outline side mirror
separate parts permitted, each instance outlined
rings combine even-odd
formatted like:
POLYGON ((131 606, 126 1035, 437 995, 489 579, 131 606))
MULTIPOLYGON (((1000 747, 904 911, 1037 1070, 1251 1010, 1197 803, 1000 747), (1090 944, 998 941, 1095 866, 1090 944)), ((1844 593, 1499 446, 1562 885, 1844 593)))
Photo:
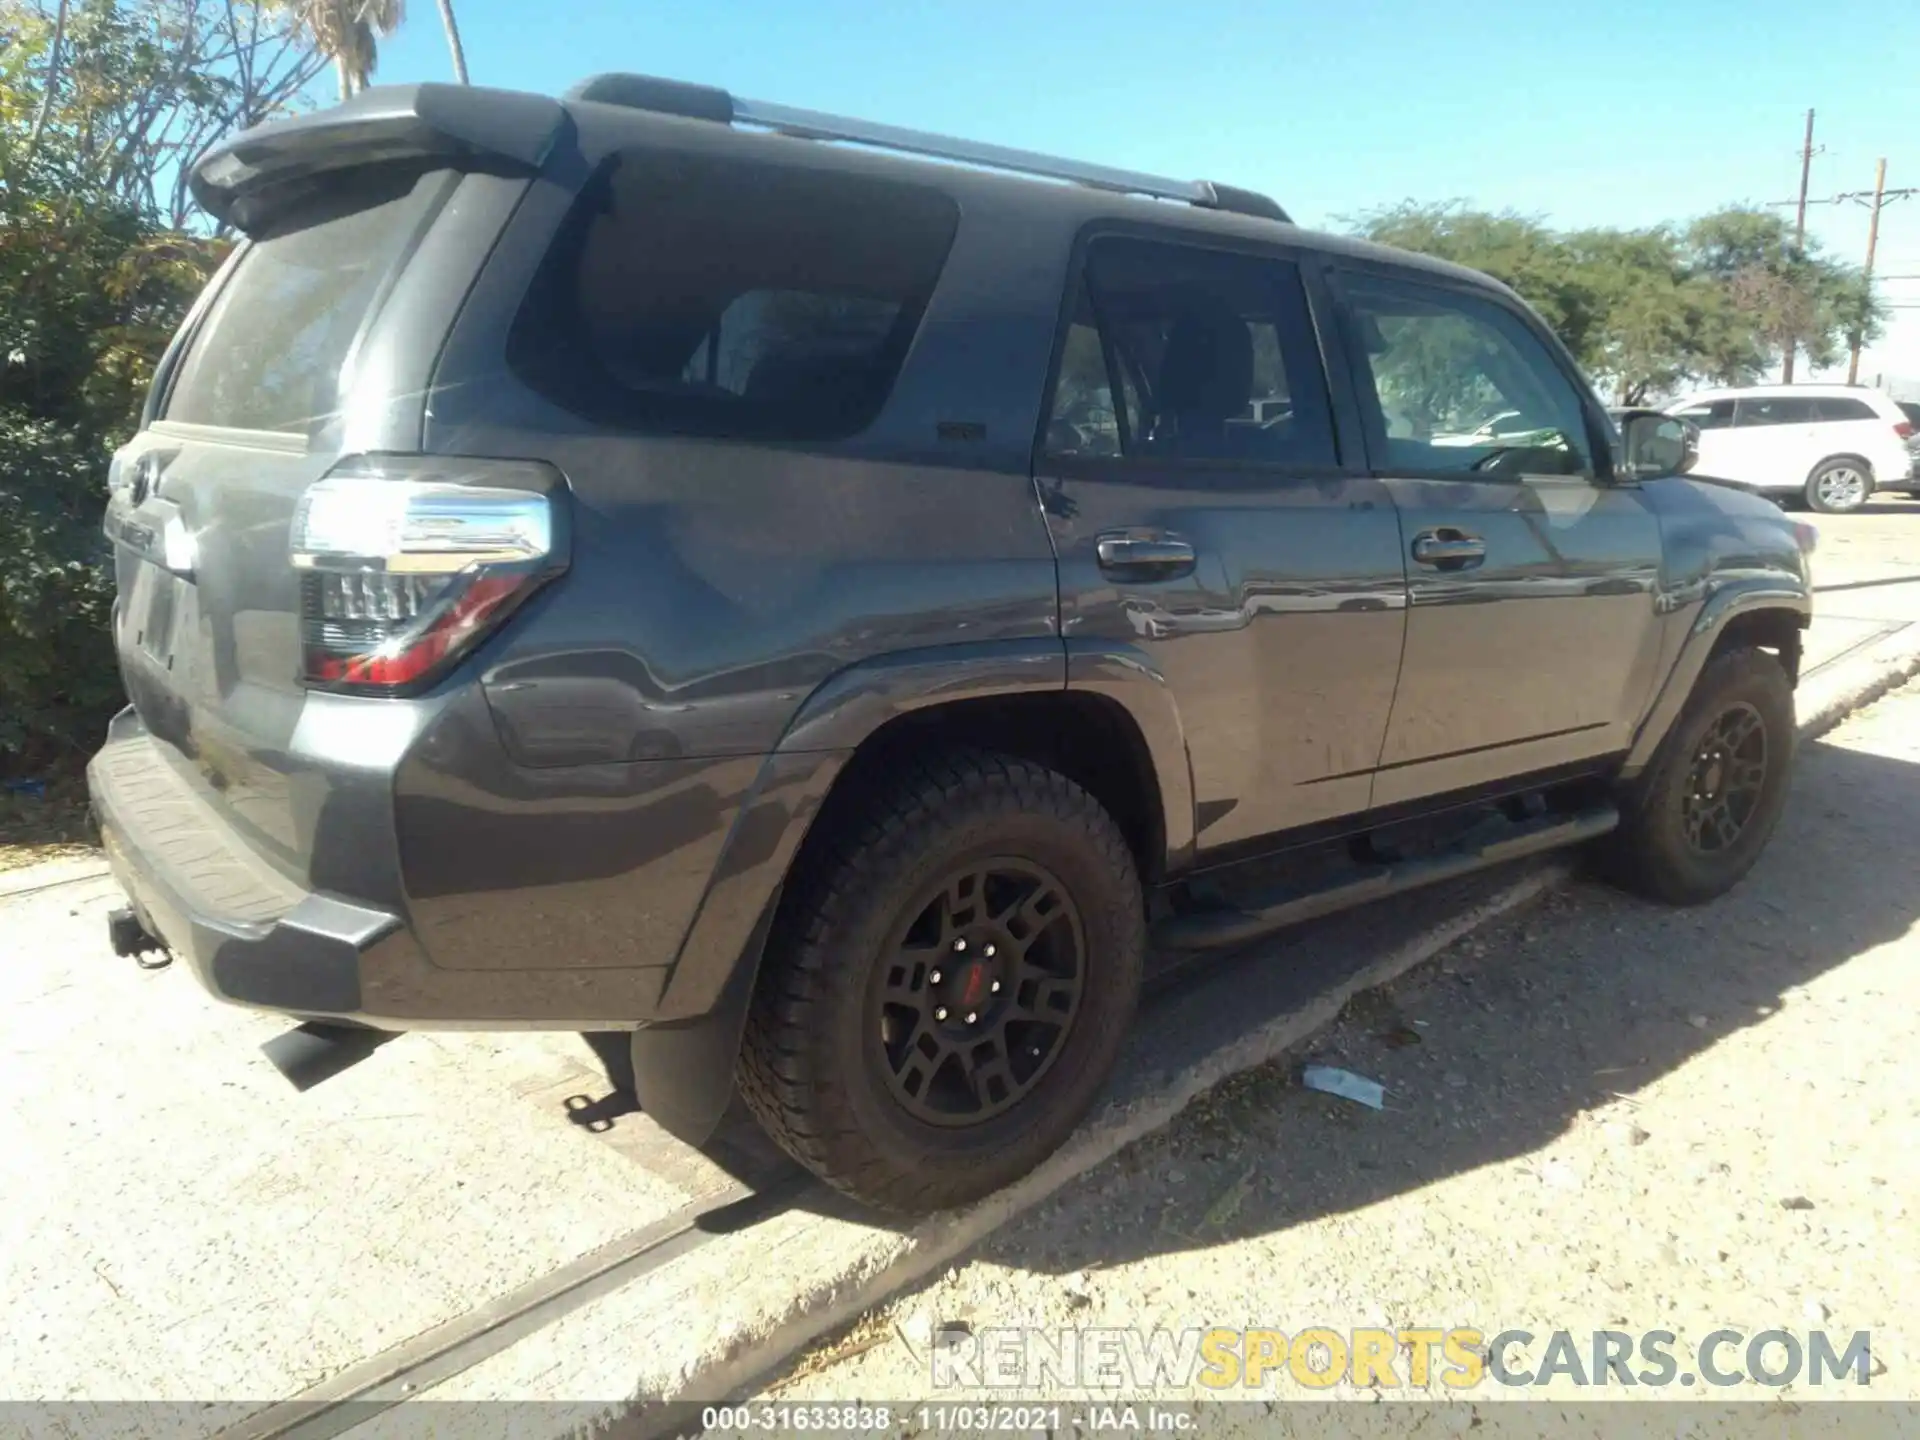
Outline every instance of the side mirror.
POLYGON ((1620 417, 1619 423, 1623 441, 1622 454, 1624 477, 1635 479, 1687 473, 1698 459, 1699 429, 1692 421, 1650 410, 1634 410, 1620 417))

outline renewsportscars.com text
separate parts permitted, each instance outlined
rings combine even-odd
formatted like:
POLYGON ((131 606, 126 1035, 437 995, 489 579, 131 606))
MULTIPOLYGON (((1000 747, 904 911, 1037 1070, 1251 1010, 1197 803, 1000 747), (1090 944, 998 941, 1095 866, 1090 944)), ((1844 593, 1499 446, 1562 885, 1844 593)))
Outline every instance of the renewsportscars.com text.
POLYGON ((1717 1330, 1690 1344, 1671 1331, 1484 1331, 1473 1327, 1275 1330, 1218 1328, 1181 1330, 1118 1328, 1058 1329, 997 1328, 937 1336, 929 1361, 935 1389, 1124 1392, 1199 1389, 1223 1394, 1270 1389, 1289 1381, 1304 1388, 1475 1389, 1491 1383, 1511 1387, 1713 1387, 1869 1384, 1872 1371, 1870 1332, 1859 1331, 1841 1339, 1823 1332, 1717 1330))

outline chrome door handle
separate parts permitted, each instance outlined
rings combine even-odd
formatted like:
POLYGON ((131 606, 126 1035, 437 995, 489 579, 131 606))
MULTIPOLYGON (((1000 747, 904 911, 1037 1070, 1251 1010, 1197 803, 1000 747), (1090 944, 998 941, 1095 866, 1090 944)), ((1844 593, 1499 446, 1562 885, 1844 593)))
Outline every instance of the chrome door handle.
POLYGON ((1196 551, 1189 542, 1172 538, 1119 535, 1107 535, 1097 538, 1096 552, 1101 569, 1152 573, 1157 577, 1175 576, 1189 572, 1196 564, 1196 551))
POLYGON ((1419 563, 1443 569, 1462 569, 1476 565, 1484 560, 1486 552, 1485 542, 1481 538, 1453 528, 1441 528, 1423 532, 1416 536, 1412 544, 1412 557, 1419 563))

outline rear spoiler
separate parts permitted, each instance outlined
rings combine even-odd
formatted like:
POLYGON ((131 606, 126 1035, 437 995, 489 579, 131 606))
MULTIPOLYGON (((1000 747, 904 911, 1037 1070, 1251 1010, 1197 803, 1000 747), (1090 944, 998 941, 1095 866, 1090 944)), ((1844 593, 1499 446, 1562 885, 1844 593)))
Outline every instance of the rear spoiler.
POLYGON ((485 160, 530 172, 539 169, 567 122, 565 108, 553 98, 512 91, 442 84, 370 87, 337 106, 265 124, 239 133, 211 150, 196 163, 189 182, 196 201, 216 219, 248 231, 317 188, 331 172, 387 161, 416 159, 485 160))

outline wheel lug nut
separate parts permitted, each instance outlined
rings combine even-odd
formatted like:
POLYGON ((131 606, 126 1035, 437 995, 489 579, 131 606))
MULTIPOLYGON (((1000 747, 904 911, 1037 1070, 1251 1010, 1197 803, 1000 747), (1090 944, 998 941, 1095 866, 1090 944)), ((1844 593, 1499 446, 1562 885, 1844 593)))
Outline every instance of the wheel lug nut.
POLYGON ((944 1007, 936 1007, 934 1014, 936 1020, 944 1022, 948 1017, 948 1010, 944 1007))
POLYGON ((1001 989, 1001 982, 997 981, 991 982, 990 989, 990 993, 998 993, 1001 989))
POLYGON ((955 952, 963 952, 968 948, 964 938, 957 938, 952 945, 955 952))
POLYGON ((976 1023, 978 1018, 976 1012, 969 1012, 966 1016, 966 1023, 970 1025, 976 1023))
POLYGON ((942 981, 942 973, 938 970, 933 970, 929 976, 929 983, 938 984, 942 981))
POLYGON ((996 954, 996 949, 994 945, 990 943, 984 946, 983 953, 985 957, 991 958, 996 954))

